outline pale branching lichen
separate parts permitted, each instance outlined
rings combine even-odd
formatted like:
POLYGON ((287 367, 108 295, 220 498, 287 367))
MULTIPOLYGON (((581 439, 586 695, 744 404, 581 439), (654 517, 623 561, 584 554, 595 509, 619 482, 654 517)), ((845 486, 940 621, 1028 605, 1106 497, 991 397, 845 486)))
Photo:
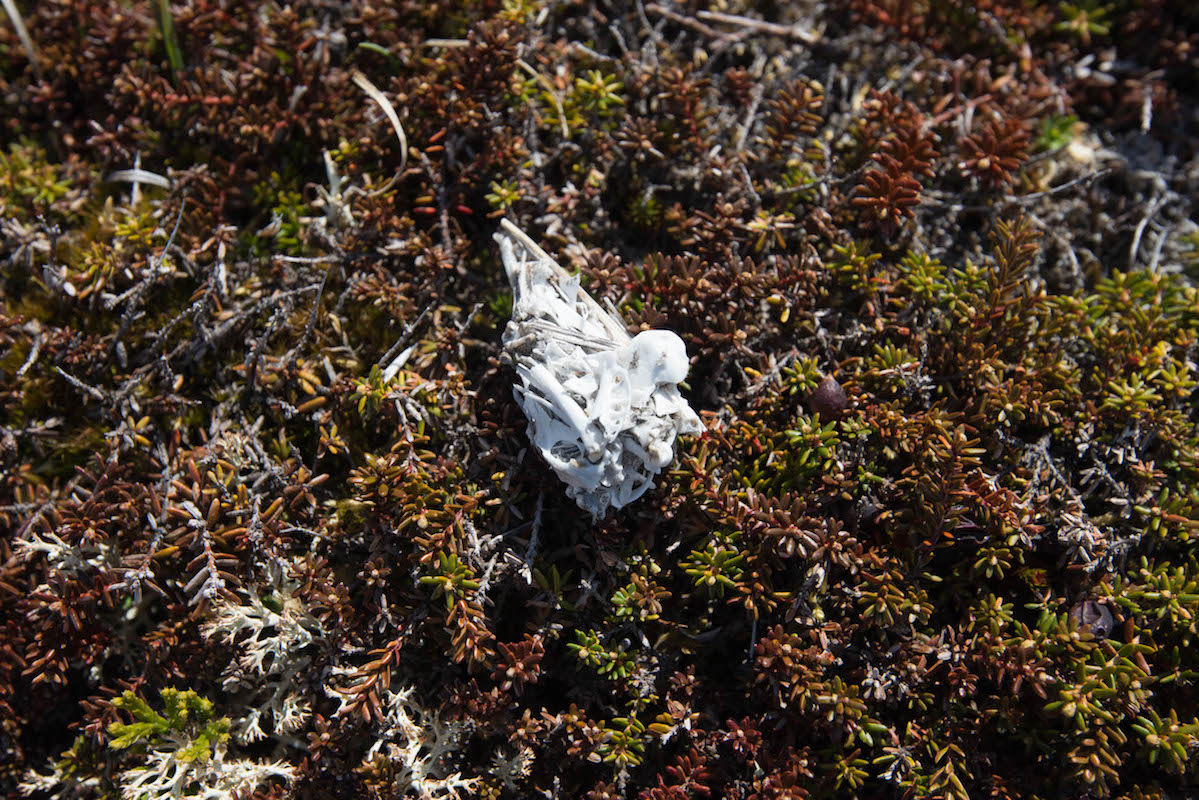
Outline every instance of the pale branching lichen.
POLYGON ((215 717, 212 702, 189 690, 164 689, 160 692, 165 711, 160 714, 129 690, 113 704, 133 715, 133 723, 115 723, 109 726, 110 748, 143 753, 143 764, 120 772, 119 783, 122 796, 127 800, 178 800, 185 797, 206 800, 230 800, 272 781, 292 782, 297 773, 295 767, 283 762, 261 762, 227 757, 230 719, 215 717))
POLYGON ((244 711, 232 727, 238 741, 256 741, 272 733, 292 733, 302 726, 312 713, 306 693, 308 681, 304 674, 312 664, 311 656, 305 650, 324 635, 322 625, 294 594, 297 584, 286 576, 286 565, 271 562, 263 593, 253 587, 244 592, 245 602, 218 601, 212 604, 212 615, 202 628, 205 636, 235 644, 241 653, 225 670, 223 689, 244 699, 244 711))
MULTIPOLYGON (((374 732, 375 740, 366 753, 360 768, 384 779, 395 796, 409 796, 410 792, 422 800, 437 800, 473 797, 473 791, 479 781, 479 777, 464 777, 453 768, 454 760, 462 756, 462 749, 471 725, 466 722, 445 720, 440 713, 427 709, 415 700, 415 688, 409 687, 399 690, 388 689, 380 698, 380 717, 374 732)), ((347 696, 341 693, 342 704, 340 714, 349 710, 347 696)))

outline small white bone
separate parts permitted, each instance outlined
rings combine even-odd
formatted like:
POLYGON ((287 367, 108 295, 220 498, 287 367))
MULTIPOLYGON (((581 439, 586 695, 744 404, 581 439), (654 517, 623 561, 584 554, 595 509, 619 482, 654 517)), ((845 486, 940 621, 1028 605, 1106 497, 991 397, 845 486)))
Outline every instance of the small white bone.
POLYGON ((514 295, 513 314, 503 336, 505 351, 515 364, 520 381, 513 393, 527 415, 529 439, 567 486, 567 494, 598 520, 610 509, 630 504, 653 486, 653 477, 673 460, 673 444, 680 433, 693 434, 703 430, 699 419, 676 388, 690 368, 684 344, 674 332, 660 330, 644 331, 631 338, 617 314, 604 308, 579 287, 578 277, 569 275, 549 255, 507 219, 495 235, 514 295))

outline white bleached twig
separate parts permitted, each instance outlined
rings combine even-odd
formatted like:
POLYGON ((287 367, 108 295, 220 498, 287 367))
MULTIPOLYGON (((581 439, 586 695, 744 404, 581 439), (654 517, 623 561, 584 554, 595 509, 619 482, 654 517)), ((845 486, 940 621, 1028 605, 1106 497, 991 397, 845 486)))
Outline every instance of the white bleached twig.
POLYGON ((378 104, 391 123, 397 134, 401 147, 401 160, 399 169, 400 173, 405 169, 408 155, 408 141, 403 127, 394 106, 380 90, 360 71, 355 70, 351 76, 354 83, 378 104))
POLYGON ((37 52, 34 44, 24 24, 23 19, 13 0, 0 0, 0 4, 12 22, 15 31, 27 55, 36 78, 40 83, 42 75, 37 59, 37 52))

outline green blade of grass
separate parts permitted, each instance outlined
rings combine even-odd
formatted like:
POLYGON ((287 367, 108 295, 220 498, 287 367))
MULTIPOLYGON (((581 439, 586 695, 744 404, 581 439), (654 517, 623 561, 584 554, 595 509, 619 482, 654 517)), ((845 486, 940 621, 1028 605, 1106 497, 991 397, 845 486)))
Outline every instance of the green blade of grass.
POLYGON ((173 23, 173 18, 169 0, 159 0, 157 7, 158 12, 156 16, 167 53, 168 61, 174 76, 178 76, 184 69, 183 57, 173 23))

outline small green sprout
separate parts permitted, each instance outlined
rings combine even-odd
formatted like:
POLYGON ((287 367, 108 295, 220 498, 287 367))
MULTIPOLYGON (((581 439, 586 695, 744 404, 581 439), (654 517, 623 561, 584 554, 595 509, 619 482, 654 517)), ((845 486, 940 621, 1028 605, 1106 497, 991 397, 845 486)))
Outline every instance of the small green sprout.
POLYGON ((687 575, 693 578, 696 588, 705 588, 710 596, 723 597, 726 589, 734 587, 742 574, 741 564, 744 560, 744 555, 723 545, 715 545, 710 543, 702 550, 692 550, 689 557, 681 563, 687 575))
POLYGON ((1199 743, 1199 718, 1185 724, 1179 722, 1177 711, 1171 708, 1165 720, 1153 708, 1147 708, 1131 727, 1141 735, 1148 753, 1148 759, 1151 764, 1160 764, 1168 772, 1175 774, 1183 773, 1189 760, 1190 753, 1199 743))
POLYGON ((1077 116, 1071 115, 1050 114, 1042 120, 1040 131, 1035 141, 1035 148, 1039 151, 1055 151, 1066 147, 1077 138, 1079 132, 1082 127, 1077 116))
POLYGON ((478 588, 479 582, 473 579, 473 572, 470 567, 460 561, 457 555, 441 552, 437 555, 437 567, 439 574, 420 577, 419 583, 435 587, 433 597, 444 595, 447 610, 453 608, 456 602, 478 588))
POLYGON ((135 721, 131 723, 112 723, 107 729, 112 738, 109 743, 110 748, 123 750, 138 747, 152 748, 183 739, 186 743, 174 756, 182 763, 201 762, 210 759, 217 748, 229 739, 231 722, 227 717, 215 718, 211 701, 198 695, 195 691, 165 688, 159 691, 164 707, 164 713, 158 713, 134 693, 128 690, 113 702, 114 706, 130 713, 135 721))
POLYGON ((613 115, 619 106, 624 105, 624 100, 620 93, 624 85, 615 78, 607 76, 597 70, 589 70, 584 76, 576 78, 573 92, 571 98, 584 111, 603 118, 613 115))
POLYGON ((618 650, 609 650, 602 644, 595 630, 575 631, 576 642, 566 644, 567 648, 571 650, 581 662, 593 667, 601 675, 606 675, 615 680, 627 678, 632 672, 634 667, 632 654, 622 648, 618 650))
POLYGON ((1058 8, 1064 18, 1054 26, 1056 30, 1072 33, 1084 46, 1090 44, 1093 36, 1107 36, 1112 28, 1109 16, 1114 8, 1109 4, 1100 4, 1091 0, 1083 0, 1077 3, 1061 2, 1058 8))
POLYGON ((645 725, 633 717, 615 717, 603 728, 603 738, 598 750, 604 762, 613 764, 619 768, 640 765, 644 752, 644 743, 641 738, 645 731, 645 725))
POLYGON ((495 211, 500 212, 505 211, 521 199, 519 184, 514 180, 507 180, 503 181, 492 181, 490 185, 490 192, 484 196, 487 201, 495 211))

